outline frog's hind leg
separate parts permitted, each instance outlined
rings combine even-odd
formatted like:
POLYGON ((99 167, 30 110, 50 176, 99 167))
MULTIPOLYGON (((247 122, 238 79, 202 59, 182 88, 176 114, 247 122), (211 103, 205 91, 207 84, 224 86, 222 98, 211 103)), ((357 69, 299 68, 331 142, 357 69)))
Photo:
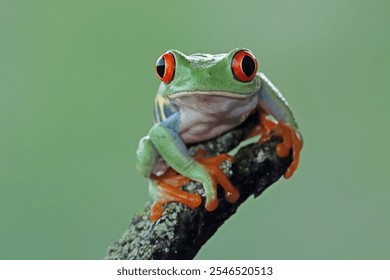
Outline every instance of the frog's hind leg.
POLYGON ((171 167, 161 176, 152 175, 151 178, 149 188, 149 192, 154 202, 151 208, 150 217, 151 220, 154 221, 158 220, 163 214, 163 206, 170 202, 179 202, 184 204, 193 209, 199 207, 202 201, 201 196, 195 193, 189 193, 180 189, 191 180, 175 172, 171 167))

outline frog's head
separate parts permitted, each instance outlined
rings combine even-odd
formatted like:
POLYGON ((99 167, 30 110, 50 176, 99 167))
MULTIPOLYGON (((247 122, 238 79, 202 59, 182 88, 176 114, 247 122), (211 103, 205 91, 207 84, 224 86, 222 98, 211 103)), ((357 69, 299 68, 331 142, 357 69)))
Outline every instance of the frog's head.
POLYGON ((171 50, 162 55, 156 62, 156 73, 158 77, 162 82, 159 89, 160 94, 169 98, 173 98, 195 94, 215 95, 239 98, 244 98, 250 96, 260 88, 260 78, 256 75, 258 66, 257 61, 248 49, 235 49, 227 54, 218 54, 214 55, 206 54, 194 54, 188 56, 176 50, 171 50))

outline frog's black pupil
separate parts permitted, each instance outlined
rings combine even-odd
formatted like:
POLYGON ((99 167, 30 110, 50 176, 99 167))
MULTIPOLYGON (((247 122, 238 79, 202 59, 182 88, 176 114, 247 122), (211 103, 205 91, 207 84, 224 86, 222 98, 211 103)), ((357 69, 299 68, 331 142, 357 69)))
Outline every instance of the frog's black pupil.
POLYGON ((244 73, 247 77, 250 77, 253 73, 255 70, 255 63, 253 59, 249 56, 247 55, 246 54, 242 60, 242 69, 244 73))
POLYGON ((164 58, 160 57, 157 62, 156 64, 156 68, 158 75, 162 78, 163 78, 165 71, 165 62, 164 58))

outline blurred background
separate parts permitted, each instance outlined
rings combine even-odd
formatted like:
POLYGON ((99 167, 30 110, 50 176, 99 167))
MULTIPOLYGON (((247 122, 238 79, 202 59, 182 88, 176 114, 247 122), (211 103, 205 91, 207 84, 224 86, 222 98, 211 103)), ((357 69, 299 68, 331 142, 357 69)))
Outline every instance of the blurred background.
POLYGON ((260 62, 260 67, 285 95, 294 111, 305 140, 301 165, 292 179, 279 181, 257 199, 250 198, 199 252, 197 259, 390 259, 390 241, 389 130, 389 82, 390 48, 389 1, 334 0, 330 1, 132 1, 38 0, 34 1, 0 0, 0 259, 100 259, 105 256, 107 247, 121 236, 133 215, 143 207, 148 198, 147 183, 135 170, 135 153, 139 139, 146 134, 152 125, 152 111, 154 96, 159 82, 154 72, 155 60, 167 50, 173 48, 186 53, 223 53, 239 46, 251 49, 260 62))

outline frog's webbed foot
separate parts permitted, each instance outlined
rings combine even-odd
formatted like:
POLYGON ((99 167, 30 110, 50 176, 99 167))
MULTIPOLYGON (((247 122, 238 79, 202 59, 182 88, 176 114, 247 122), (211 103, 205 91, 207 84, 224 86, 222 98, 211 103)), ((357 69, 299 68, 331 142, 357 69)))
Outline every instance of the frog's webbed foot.
POLYGON ((276 146, 276 154, 281 158, 285 157, 289 155, 291 148, 292 150, 292 162, 284 174, 284 177, 287 179, 291 177, 297 168, 299 164, 299 159, 300 153, 303 143, 302 138, 296 130, 290 126, 281 122, 276 122, 272 120, 268 119, 265 112, 260 112, 259 115, 260 123, 249 133, 248 138, 256 135, 260 135, 261 137, 258 143, 262 143, 270 139, 272 135, 276 135, 281 137, 284 140, 276 146))
POLYGON ((160 176, 152 175, 151 179, 157 184, 153 187, 157 189, 156 199, 151 209, 150 216, 151 221, 156 221, 162 216, 163 212, 163 205, 170 202, 179 202, 184 204, 193 209, 201 205, 202 200, 200 195, 195 193, 191 193, 181 190, 181 186, 182 187, 191 180, 179 174, 170 167, 164 174, 160 176))
POLYGON ((225 194, 225 198, 229 203, 234 203, 238 200, 239 196, 239 192, 232 184, 229 179, 222 170, 220 166, 222 162, 228 160, 232 163, 234 162, 234 158, 227 154, 222 154, 215 157, 209 158, 205 157, 206 151, 201 149, 200 149, 195 156, 194 159, 199 163, 206 169, 210 176, 212 181, 212 192, 206 192, 206 203, 205 207, 207 211, 214 211, 218 207, 217 188, 218 183, 224 190, 225 194))

